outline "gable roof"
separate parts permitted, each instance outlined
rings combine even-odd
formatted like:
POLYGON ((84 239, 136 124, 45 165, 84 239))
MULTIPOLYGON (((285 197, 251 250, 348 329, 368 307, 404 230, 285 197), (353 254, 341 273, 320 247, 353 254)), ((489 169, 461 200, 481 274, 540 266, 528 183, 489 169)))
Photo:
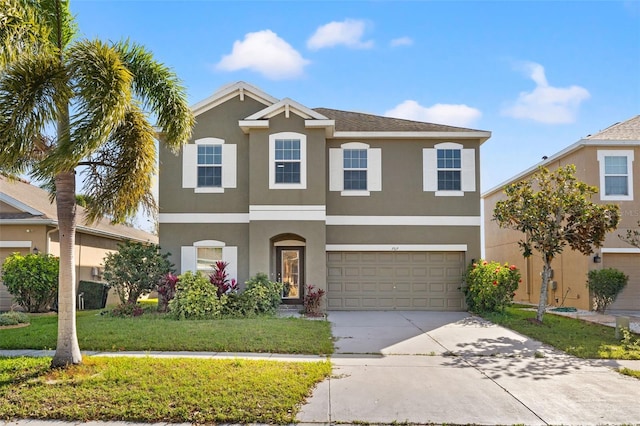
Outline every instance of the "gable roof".
POLYGON ((593 135, 589 135, 531 167, 496 186, 481 194, 481 197, 484 198, 500 190, 509 184, 523 178, 538 169, 586 146, 604 146, 609 147, 640 146, 640 114, 625 121, 616 123, 601 131, 593 135))
POLYGON ((279 100, 254 86, 242 81, 226 85, 217 90, 213 95, 191 106, 191 110, 195 116, 199 115, 237 96, 242 100, 244 96, 248 96, 268 106, 278 102, 279 100))
POLYGON ((584 139, 595 140, 615 140, 619 141, 628 140, 640 140, 640 115, 636 116, 623 122, 619 122, 593 135, 589 135, 584 139))
MULTIPOLYGON (((20 212, 10 212, 0 213, 0 225, 17 224, 38 224, 56 226, 58 220, 55 200, 52 204, 47 191, 23 181, 17 180, 12 180, 0 175, 0 202, 9 205, 20 212)), ((107 219, 102 219, 91 225, 86 224, 86 216, 84 207, 77 206, 77 215, 78 219, 77 230, 81 232, 105 236, 117 239, 128 239, 143 242, 158 243, 158 237, 152 234, 126 225, 112 224, 107 219)))

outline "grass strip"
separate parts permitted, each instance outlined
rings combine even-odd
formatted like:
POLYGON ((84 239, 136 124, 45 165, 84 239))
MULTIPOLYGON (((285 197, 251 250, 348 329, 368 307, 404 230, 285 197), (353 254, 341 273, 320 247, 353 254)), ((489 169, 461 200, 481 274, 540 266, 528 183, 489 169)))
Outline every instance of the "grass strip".
POLYGON ((282 424, 294 422, 300 407, 315 385, 331 373, 330 362, 283 362, 236 359, 228 360, 88 357, 82 365, 56 370, 49 369, 50 358, 0 358, 0 419, 26 418, 77 421, 189 422, 196 424, 209 423, 273 423, 282 424))
MULTIPOLYGON (((536 315, 535 311, 511 307, 500 313, 494 313, 482 314, 485 318, 495 323, 518 332, 531 338, 552 346, 577 357, 587 359, 619 359, 636 360, 640 359, 640 351, 635 345, 626 345, 615 337, 615 329, 611 327, 577 319, 548 313, 544 315, 543 324, 537 324, 531 321, 536 315)), ((640 336, 634 334, 632 337, 637 340, 640 336)))
MULTIPOLYGON (((161 315, 145 315, 134 318, 117 318, 99 314, 99 311, 80 311, 77 315, 77 331, 80 349, 90 351, 189 351, 306 354, 324 355, 333 353, 333 344, 330 323, 326 321, 295 318, 279 318, 263 317, 247 319, 230 319, 199 321, 178 321, 169 319, 161 315)), ((31 325, 25 328, 0 330, 0 349, 52 349, 56 346, 57 315, 34 315, 30 317, 31 325)))
POLYGON ((627 368, 620 368, 618 371, 622 374, 632 377, 637 378, 635 379, 640 379, 640 370, 634 370, 627 368))

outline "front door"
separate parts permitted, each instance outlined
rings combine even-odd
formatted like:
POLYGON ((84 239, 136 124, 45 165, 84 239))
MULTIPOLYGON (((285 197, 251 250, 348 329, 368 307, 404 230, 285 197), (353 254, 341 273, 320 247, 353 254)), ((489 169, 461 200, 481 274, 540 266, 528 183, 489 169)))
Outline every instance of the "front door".
POLYGON ((283 293, 282 295, 283 303, 296 304, 302 303, 304 288, 304 247, 277 247, 276 254, 276 264, 278 281, 283 283, 283 293))

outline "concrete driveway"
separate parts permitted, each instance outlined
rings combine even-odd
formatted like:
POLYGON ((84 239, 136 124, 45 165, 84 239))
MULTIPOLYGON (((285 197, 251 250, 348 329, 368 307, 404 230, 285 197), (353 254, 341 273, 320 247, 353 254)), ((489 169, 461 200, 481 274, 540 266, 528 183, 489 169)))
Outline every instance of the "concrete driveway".
POLYGON ((331 359, 335 367, 331 378, 319 384, 297 418, 302 423, 361 423, 384 424, 403 422, 423 424, 523 424, 528 425, 561 424, 565 425, 640 424, 640 381, 615 372, 610 368, 618 364, 577 359, 566 355, 516 333, 464 313, 452 312, 330 312, 328 317, 337 340, 337 352, 331 359))

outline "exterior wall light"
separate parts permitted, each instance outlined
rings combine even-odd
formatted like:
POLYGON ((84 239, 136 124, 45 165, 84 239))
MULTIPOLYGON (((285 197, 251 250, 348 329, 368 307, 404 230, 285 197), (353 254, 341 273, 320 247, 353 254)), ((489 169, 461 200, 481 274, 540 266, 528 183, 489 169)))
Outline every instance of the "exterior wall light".
POLYGON ((600 255, 597 252, 593 258, 593 262, 596 263, 601 263, 602 259, 600 255))

